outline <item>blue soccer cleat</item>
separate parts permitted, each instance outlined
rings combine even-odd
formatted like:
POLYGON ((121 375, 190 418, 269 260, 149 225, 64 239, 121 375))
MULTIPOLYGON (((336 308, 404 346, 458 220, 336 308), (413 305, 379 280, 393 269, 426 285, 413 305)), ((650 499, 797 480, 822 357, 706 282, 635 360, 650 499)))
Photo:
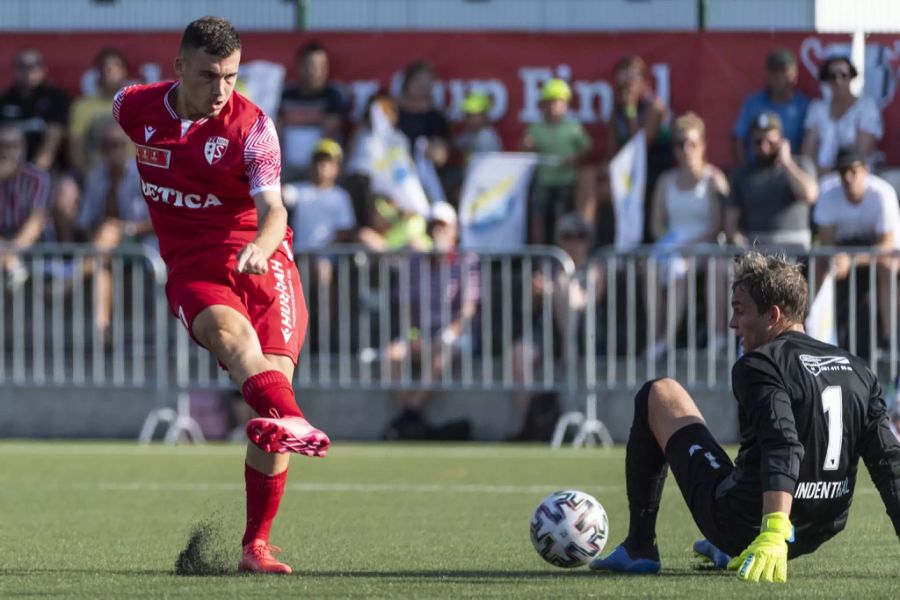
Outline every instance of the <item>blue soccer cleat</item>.
POLYGON ((717 569, 725 569, 731 558, 729 555, 723 552, 705 538, 697 541, 693 544, 694 554, 699 557, 710 563, 717 569))
POLYGON ((661 562, 657 560, 645 559, 632 559, 623 545, 619 545, 607 557, 594 559, 590 564, 591 570, 630 574, 658 574, 661 568, 661 562))

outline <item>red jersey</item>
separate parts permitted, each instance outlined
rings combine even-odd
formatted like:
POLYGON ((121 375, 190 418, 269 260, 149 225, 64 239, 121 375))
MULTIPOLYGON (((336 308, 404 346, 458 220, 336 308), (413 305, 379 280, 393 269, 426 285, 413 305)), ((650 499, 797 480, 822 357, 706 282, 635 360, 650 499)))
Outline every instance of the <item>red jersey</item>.
MULTIPOLYGON (((242 247, 254 239, 259 230, 253 195, 264 190, 280 190, 281 161, 279 144, 274 124, 257 106, 234 91, 219 115, 194 121, 179 118, 169 101, 169 93, 179 82, 169 81, 146 85, 135 85, 121 89, 114 98, 113 116, 137 147, 137 165, 152 224, 158 237, 162 257, 169 267, 209 250, 221 249, 231 258, 242 247)), ((289 249, 292 235, 289 228, 285 238, 289 249)))

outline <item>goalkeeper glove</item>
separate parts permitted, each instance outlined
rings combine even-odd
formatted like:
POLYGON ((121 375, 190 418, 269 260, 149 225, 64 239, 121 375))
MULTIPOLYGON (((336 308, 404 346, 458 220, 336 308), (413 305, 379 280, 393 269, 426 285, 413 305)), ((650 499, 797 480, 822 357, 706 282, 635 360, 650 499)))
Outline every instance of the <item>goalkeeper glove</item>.
POLYGON ((787 556, 788 552, 787 541, 793 541, 793 527, 787 514, 780 512, 774 512, 763 516, 759 535, 741 554, 730 561, 727 566, 728 570, 738 570, 738 578, 745 581, 785 582, 787 575, 787 556))

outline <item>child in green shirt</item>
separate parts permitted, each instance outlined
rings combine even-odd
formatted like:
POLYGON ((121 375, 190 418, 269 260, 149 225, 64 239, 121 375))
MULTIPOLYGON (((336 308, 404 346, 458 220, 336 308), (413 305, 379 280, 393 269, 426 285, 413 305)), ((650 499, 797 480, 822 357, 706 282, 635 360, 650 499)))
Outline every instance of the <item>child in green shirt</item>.
POLYGON ((529 204, 531 243, 547 243, 552 239, 555 223, 559 216, 574 210, 574 196, 578 163, 590 153, 592 142, 579 122, 567 116, 572 93, 567 83, 560 79, 551 79, 544 84, 541 95, 542 121, 530 124, 523 142, 523 149, 540 154, 540 163, 537 168, 529 204))

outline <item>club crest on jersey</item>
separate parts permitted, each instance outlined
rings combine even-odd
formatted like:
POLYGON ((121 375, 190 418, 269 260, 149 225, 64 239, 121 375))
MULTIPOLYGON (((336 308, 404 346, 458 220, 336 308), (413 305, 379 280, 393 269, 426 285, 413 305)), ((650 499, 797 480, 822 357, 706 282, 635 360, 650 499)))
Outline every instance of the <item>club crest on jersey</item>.
POLYGON ((806 354, 800 354, 799 359, 804 368, 814 376, 818 376, 821 372, 846 371, 853 371, 849 359, 845 357, 837 356, 817 356, 806 354))
POLYGON ((214 136, 207 139, 204 149, 205 158, 210 165, 213 165, 223 158, 228 146, 228 139, 220 136, 214 136))

